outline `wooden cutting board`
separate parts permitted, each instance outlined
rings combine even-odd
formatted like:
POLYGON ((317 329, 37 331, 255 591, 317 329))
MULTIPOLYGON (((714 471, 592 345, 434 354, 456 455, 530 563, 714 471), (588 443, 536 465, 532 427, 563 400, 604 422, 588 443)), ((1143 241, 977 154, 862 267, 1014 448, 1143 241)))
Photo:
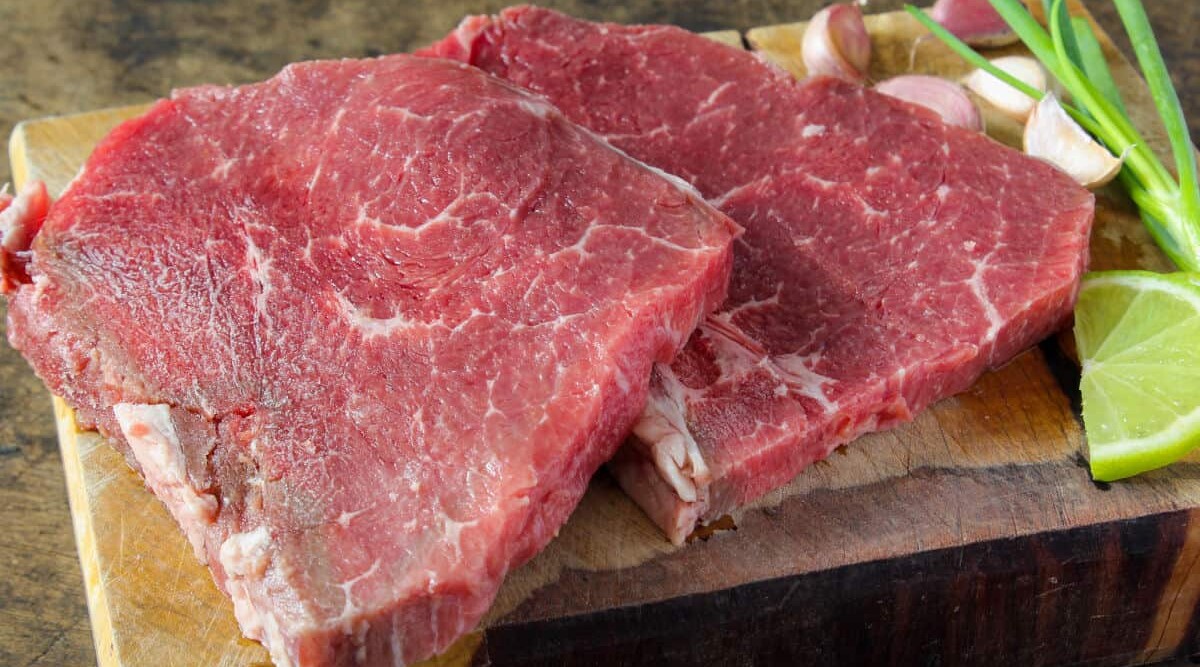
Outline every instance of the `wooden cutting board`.
MULTIPOLYGON (((866 437, 683 548, 673 548, 602 472, 558 538, 539 556, 510 575, 485 623, 436 662, 449 665, 922 663, 931 664, 1114 664, 1157 659, 1200 650, 1200 569, 1200 457, 1120 484, 1093 484, 1087 474, 1078 414, 1076 369, 1052 340, 987 375, 965 394, 942 401, 905 428, 866 437)), ((270 662, 260 645, 240 638, 231 610, 167 513, 117 454, 94 433, 77 431, 71 410, 56 398, 56 414, 98 657, 102 665, 262 665, 270 662)), ((43 179, 57 196, 104 133, 142 108, 127 108, 25 122, 16 129, 9 147, 16 180, 43 179)), ((876 55, 871 74, 876 79, 913 70, 951 76, 966 72, 966 66, 934 40, 917 41, 922 30, 903 13, 869 18, 876 55)), ((1139 224, 1127 200, 1115 190, 1100 192, 1092 251, 1094 268, 1168 267, 1139 224)), ((1142 82, 1106 39, 1106 49, 1135 119, 1161 152, 1166 145, 1142 82)), ((799 74, 800 24, 752 29, 745 40, 769 58, 799 74)), ((1020 128, 989 112, 989 131, 1012 143, 1020 128)), ((741 35, 728 31, 713 36, 741 48, 741 35)))

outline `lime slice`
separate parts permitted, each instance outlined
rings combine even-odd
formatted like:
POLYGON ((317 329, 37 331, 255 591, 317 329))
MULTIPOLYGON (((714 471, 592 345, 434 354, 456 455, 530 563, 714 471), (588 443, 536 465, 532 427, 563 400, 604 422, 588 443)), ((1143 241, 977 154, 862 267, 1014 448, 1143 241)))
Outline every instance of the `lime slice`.
POLYGON ((1075 333, 1082 369, 1083 416, 1093 477, 1102 481, 1120 479, 1172 463, 1200 444, 1200 274, 1188 273, 1160 274, 1136 271, 1094 273, 1085 276, 1075 314, 1075 333))

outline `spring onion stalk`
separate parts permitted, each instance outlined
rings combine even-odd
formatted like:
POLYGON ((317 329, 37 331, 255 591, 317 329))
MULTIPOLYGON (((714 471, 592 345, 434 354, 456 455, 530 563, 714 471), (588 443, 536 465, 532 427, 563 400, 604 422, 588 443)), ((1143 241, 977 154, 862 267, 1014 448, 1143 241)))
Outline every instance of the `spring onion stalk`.
MULTIPOLYGON (((1069 25, 1070 21, 1069 13, 1065 3, 1056 3, 1052 0, 1042 0, 1045 17, 1054 17, 1054 22, 1061 22, 1065 25, 1069 25)), ((1067 60, 1078 64, 1082 62, 1079 46, 1074 30, 1068 30, 1062 36, 1062 45, 1068 56, 1067 60)))
MULTIPOLYGON (((1033 17, 1021 0, 988 0, 1036 58, 1070 95, 1074 105, 1063 107, 1084 128, 1113 153, 1127 158, 1119 179, 1129 193, 1153 239, 1181 270, 1200 271, 1200 185, 1197 180, 1197 164, 1183 112, 1143 7, 1139 0, 1114 0, 1171 143, 1176 177, 1157 157, 1130 120, 1092 28, 1085 19, 1070 17, 1064 0, 1043 0, 1048 30, 1033 17)), ((921 10, 909 5, 906 10, 965 60, 1040 101, 1043 94, 1010 77, 936 23, 921 10)))
POLYGON ((1181 103, 1171 80, 1144 9, 1140 2, 1128 0, 1116 0, 1115 4, 1128 33, 1134 50, 1166 129, 1174 156, 1179 177, 1179 209, 1188 216, 1181 220, 1185 231, 1189 232, 1189 246, 1194 250, 1200 246, 1200 188, 1197 178, 1197 168, 1195 150, 1191 142, 1181 103))
POLYGON ((1109 69, 1101 47, 1092 30, 1090 23, 1085 18, 1073 17, 1071 23, 1075 38, 1082 67, 1088 79, 1094 83, 1104 97, 1110 101, 1122 114, 1126 113, 1123 99, 1109 69))

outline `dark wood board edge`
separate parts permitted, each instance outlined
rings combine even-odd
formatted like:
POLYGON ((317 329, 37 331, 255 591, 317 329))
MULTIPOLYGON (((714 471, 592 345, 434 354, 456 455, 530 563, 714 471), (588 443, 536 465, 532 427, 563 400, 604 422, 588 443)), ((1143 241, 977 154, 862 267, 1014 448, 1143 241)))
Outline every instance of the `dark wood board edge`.
POLYGON ((1125 665, 1191 655, 1200 651, 1200 619, 1197 615, 1195 566, 1200 550, 1200 512, 1181 511, 1009 539, 996 540, 749 584, 717 592, 545 621, 497 625, 485 630, 473 664, 519 666, 706 664, 710 665, 1031 665, 1125 665))

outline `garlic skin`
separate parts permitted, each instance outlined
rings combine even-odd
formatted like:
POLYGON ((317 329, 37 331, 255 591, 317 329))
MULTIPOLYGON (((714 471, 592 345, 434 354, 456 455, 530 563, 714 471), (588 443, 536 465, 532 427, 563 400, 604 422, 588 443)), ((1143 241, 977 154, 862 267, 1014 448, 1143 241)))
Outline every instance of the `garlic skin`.
POLYGON ((1113 180, 1122 168, 1124 160, 1113 155, 1085 131, 1066 112, 1053 94, 1047 94, 1036 106, 1025 127, 1023 139, 1025 153, 1048 161, 1068 174, 1081 185, 1087 188, 1097 188, 1113 180))
POLYGON ((940 77, 921 75, 901 75, 881 82, 874 87, 876 91, 929 109, 937 113, 948 124, 965 128, 974 131, 982 131, 984 127, 981 112, 962 86, 954 82, 940 77))
POLYGON ((855 4, 835 4, 822 9, 813 16, 803 35, 801 47, 801 56, 809 76, 824 75, 861 83, 865 79, 871 56, 871 42, 865 26, 861 9, 855 4))
POLYGON ((982 47, 998 47, 1015 43, 1019 39, 1017 35, 994 8, 988 0, 938 0, 929 11, 929 16, 953 34, 971 46, 982 47))
MULTIPOLYGON (((963 79, 964 86, 1007 115, 1020 122, 1026 122, 1038 102, 1029 96, 981 69, 977 69, 963 79)), ((1041 65, 1033 58, 1022 56, 1008 56, 990 60, 991 64, 1042 93, 1047 91, 1047 76, 1041 65)))

